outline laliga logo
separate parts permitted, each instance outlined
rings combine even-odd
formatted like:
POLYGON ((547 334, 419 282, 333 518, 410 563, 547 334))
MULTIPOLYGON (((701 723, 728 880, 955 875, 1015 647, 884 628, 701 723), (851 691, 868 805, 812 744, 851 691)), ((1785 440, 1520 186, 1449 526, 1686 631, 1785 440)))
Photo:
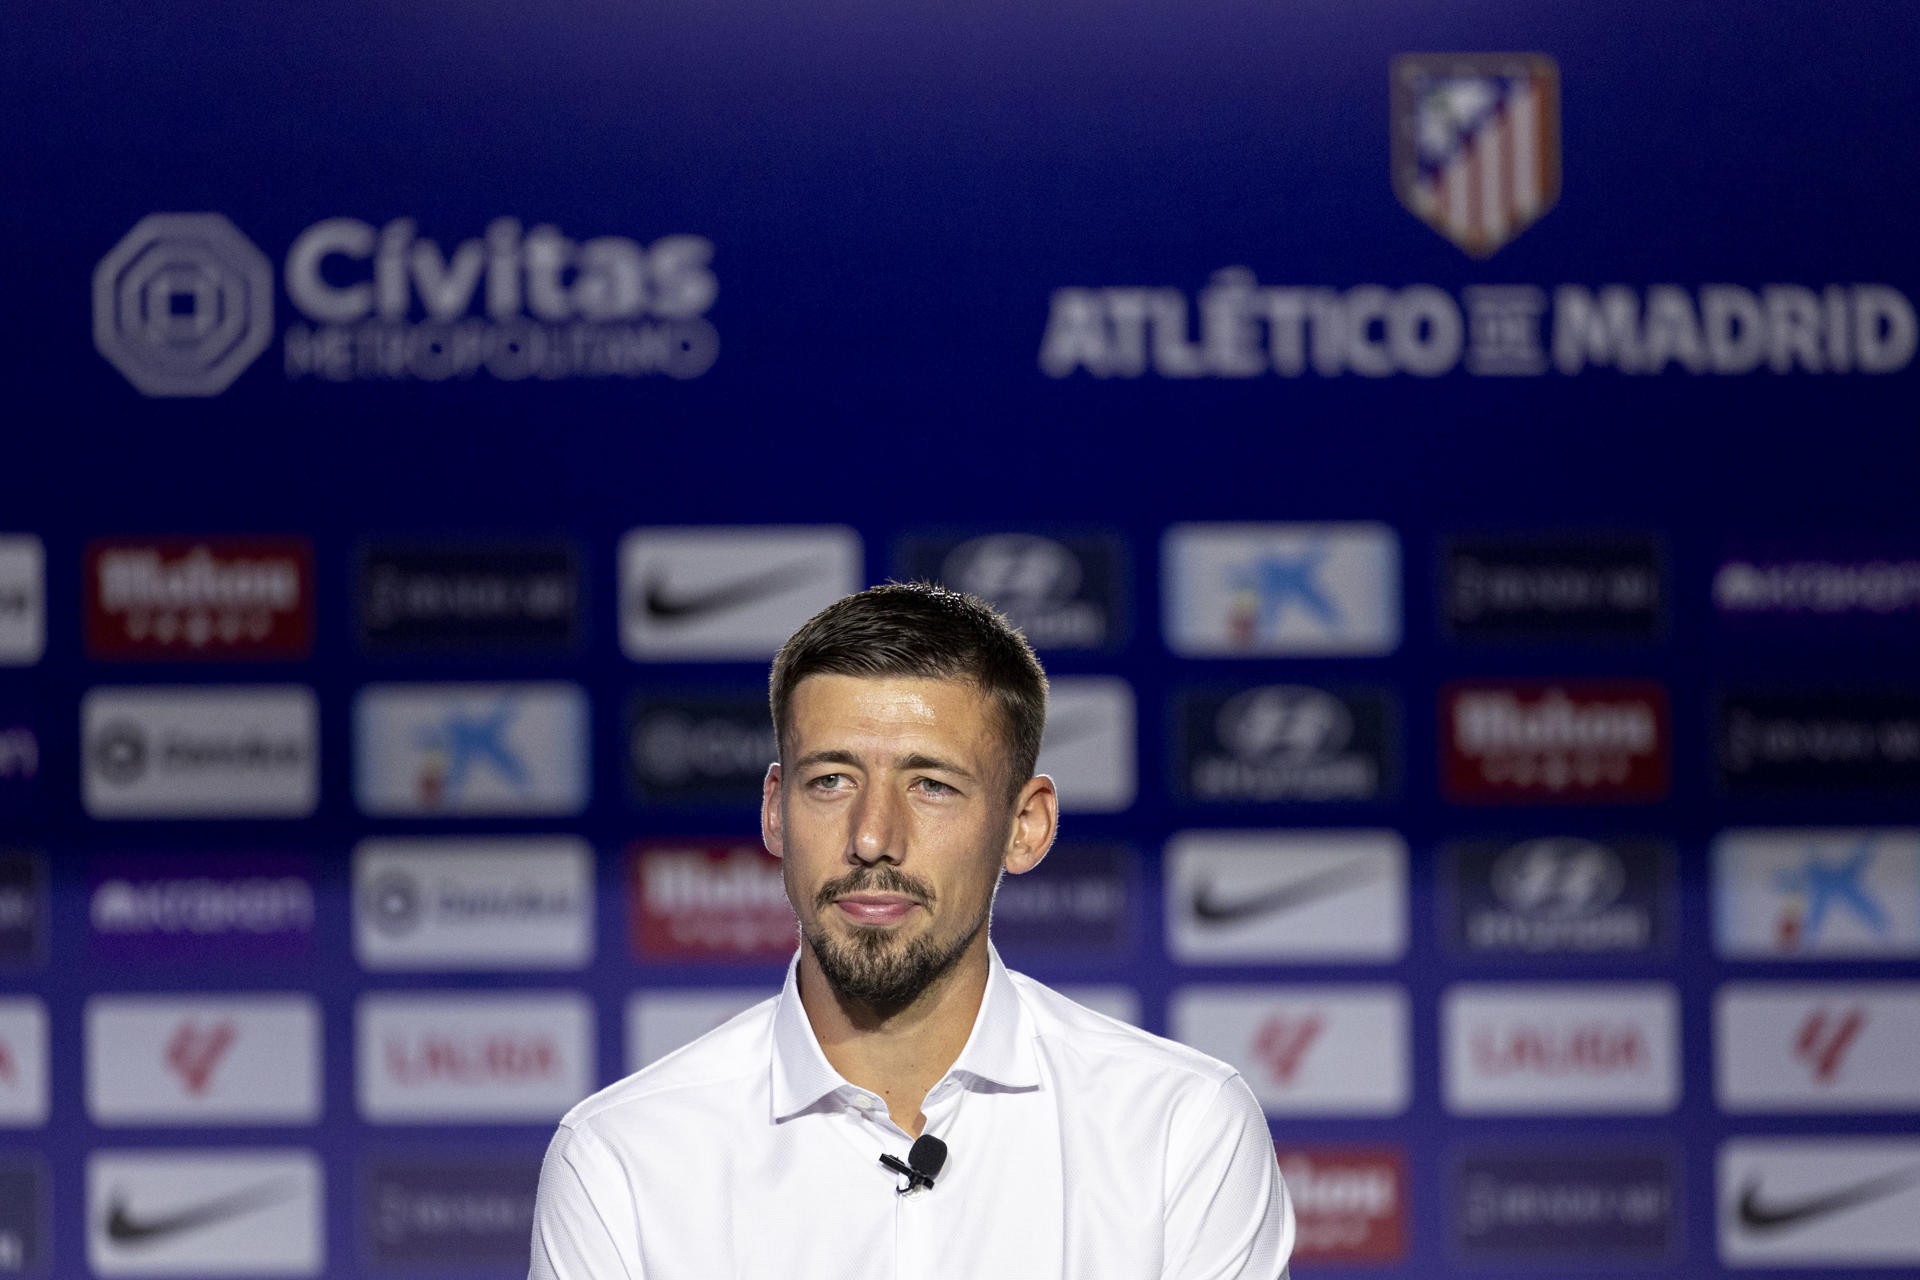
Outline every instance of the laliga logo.
POLYGON ((150 396, 212 396, 225 390, 266 348, 273 334, 274 272, 269 260, 221 214, 202 214, 153 214, 141 220, 97 266, 93 280, 94 339, 97 350, 139 390, 150 396))

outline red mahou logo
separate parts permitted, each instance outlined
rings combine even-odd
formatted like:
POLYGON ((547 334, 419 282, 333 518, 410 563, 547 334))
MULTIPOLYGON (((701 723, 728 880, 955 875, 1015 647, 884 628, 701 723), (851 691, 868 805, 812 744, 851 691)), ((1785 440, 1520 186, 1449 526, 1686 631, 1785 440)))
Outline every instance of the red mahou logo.
POLYGON ((1663 686, 1650 681, 1539 681, 1459 682, 1442 689, 1440 707, 1442 791, 1456 803, 1609 802, 1652 802, 1666 797, 1670 782, 1671 735, 1667 695, 1663 686))
POLYGON ((797 924, 786 897, 779 862, 756 841, 711 840, 637 843, 630 851, 629 937, 635 954, 644 959, 725 960, 786 960, 797 944, 797 924))
POLYGON ((139 539, 101 539, 90 544, 85 553, 86 607, 85 639, 89 656, 106 660, 298 660, 311 654, 314 625, 313 555, 309 541, 295 537, 227 537, 193 538, 171 536, 139 539))
POLYGON ((1393 1148, 1341 1147, 1287 1149, 1276 1147, 1276 1156, 1296 1214, 1297 1232, 1293 1259, 1302 1263, 1346 1263, 1381 1264, 1401 1261, 1406 1253, 1407 1179, 1405 1153, 1393 1148))

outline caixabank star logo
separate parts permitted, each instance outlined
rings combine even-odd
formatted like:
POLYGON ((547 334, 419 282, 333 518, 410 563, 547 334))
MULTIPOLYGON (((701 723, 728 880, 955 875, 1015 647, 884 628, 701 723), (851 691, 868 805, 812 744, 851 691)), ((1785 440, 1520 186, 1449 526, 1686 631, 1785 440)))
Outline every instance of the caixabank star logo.
POLYGON ((274 269, 270 261, 224 216, 214 213, 165 213, 145 216, 100 262, 93 277, 94 340, 97 350, 143 394, 166 397, 213 396, 225 390, 268 346, 273 336, 274 269))
POLYGON ((1485 259, 1524 231, 1552 208, 1560 192, 1559 76, 1554 60, 1538 52, 1483 54, 1405 54, 1394 59, 1391 74, 1392 182, 1401 204, 1471 256, 1485 259))

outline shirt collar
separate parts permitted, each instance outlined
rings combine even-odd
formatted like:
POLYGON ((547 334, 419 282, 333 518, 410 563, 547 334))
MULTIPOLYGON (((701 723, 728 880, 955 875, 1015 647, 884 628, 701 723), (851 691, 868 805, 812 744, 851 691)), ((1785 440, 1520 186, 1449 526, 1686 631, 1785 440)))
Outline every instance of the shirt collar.
MULTIPOLYGON (((1031 1090, 1040 1086, 1034 1027, 1009 974, 994 948, 989 945, 989 977, 970 1037, 947 1074, 970 1088, 1031 1090)), ((841 1090, 854 1089, 828 1062, 808 1019, 798 993, 796 953, 777 1002, 772 1026, 771 1095, 773 1119, 779 1121, 792 1117, 841 1090)))

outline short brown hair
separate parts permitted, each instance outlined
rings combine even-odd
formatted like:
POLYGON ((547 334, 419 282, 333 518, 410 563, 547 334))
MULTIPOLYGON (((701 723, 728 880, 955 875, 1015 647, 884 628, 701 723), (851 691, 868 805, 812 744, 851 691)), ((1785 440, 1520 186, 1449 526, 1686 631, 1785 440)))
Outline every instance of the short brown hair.
POLYGON ((1048 687, 1046 674, 1023 635, 983 599, 924 582, 890 582, 840 599, 803 624, 788 640, 773 661, 769 684, 771 717, 782 751, 787 710, 794 690, 808 675, 833 674, 861 677, 913 677, 967 681, 977 686, 1001 714, 1010 774, 1010 798, 1032 777, 1045 724, 1048 687))

